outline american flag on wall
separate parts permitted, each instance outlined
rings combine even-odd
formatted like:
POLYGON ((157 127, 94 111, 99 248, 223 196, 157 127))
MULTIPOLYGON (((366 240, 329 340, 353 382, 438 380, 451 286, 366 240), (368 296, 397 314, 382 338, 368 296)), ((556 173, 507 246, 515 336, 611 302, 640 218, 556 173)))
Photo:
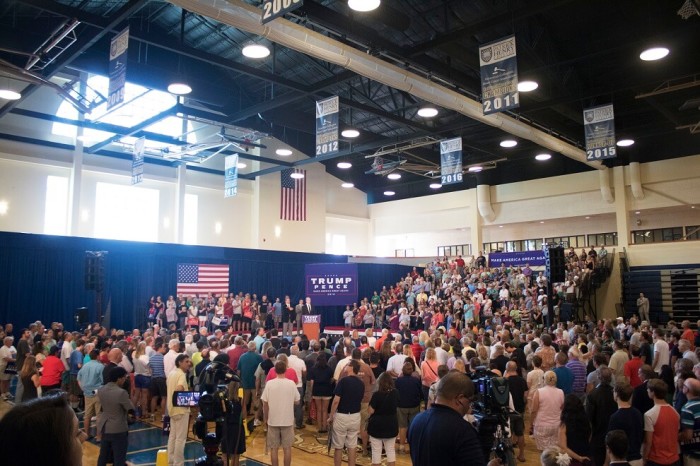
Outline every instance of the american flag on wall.
POLYGON ((284 169, 281 173, 280 219, 284 220, 301 221, 306 221, 306 171, 301 169, 284 169), (292 178, 292 173, 297 173, 304 176, 300 178, 292 178))
POLYGON ((229 265, 211 264, 177 264, 177 296, 184 296, 197 295, 201 296, 211 292, 216 295, 227 294, 229 291, 229 265))

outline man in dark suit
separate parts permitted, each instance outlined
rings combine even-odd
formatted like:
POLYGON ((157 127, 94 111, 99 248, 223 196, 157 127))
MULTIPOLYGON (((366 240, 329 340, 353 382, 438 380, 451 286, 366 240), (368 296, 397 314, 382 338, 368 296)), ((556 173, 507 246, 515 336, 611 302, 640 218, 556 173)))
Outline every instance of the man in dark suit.
POLYGON ((586 396, 585 410, 591 422, 592 431, 591 444, 591 450, 593 463, 597 466, 602 466, 605 462, 606 457, 605 442, 605 436, 608 430, 608 426, 610 417, 618 408, 614 396, 612 386, 612 370, 605 366, 601 366, 598 370, 600 383, 586 396))
POLYGON ((654 401, 648 396, 648 381, 656 377, 657 376, 649 364, 643 364, 639 370, 639 376, 642 383, 633 390, 632 407, 633 407, 643 414, 645 413, 654 406, 654 401))
POLYGON ((312 306, 311 302, 311 298, 307 296, 305 299, 305 303, 303 305, 302 310, 303 315, 309 315, 313 314, 315 309, 312 306))

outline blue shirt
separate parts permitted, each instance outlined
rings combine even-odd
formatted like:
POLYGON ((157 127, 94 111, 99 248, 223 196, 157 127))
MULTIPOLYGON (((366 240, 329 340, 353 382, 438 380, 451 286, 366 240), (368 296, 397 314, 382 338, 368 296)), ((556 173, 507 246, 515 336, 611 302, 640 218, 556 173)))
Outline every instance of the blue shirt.
POLYGON ((83 366, 79 371, 77 375, 77 379, 79 382, 85 396, 90 398, 96 396, 96 392, 98 388, 102 387, 103 384, 103 380, 102 376, 104 367, 98 360, 91 360, 83 366))
POLYGON ((282 304, 278 302, 275 302, 273 305, 274 312, 275 316, 280 317, 281 317, 282 313, 282 304))
POLYGON ((574 376, 572 370, 565 366, 553 368, 553 371, 557 377, 556 387, 562 390, 565 395, 572 393, 573 389, 574 376))
POLYGON ((243 389, 255 389, 255 372, 257 368, 263 360, 262 356, 256 352, 252 351, 248 351, 240 357, 237 366, 237 368, 240 373, 241 383, 243 389))
POLYGON ((83 355, 81 351, 75 350, 71 353, 69 362, 70 368, 70 374, 77 375, 83 363, 83 355))
POLYGON ((253 340, 256 344, 257 351, 260 352, 264 343, 265 343, 266 339, 264 336, 257 335, 253 340))
POLYGON ((157 378, 165 378, 164 365, 164 357, 160 352, 156 352, 149 357, 149 365, 152 371, 152 377, 157 378))

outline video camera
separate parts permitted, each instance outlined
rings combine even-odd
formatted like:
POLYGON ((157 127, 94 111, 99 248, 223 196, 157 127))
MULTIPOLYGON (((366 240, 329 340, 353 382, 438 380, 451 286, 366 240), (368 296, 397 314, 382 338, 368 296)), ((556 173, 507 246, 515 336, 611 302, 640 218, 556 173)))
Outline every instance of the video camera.
POLYGON ((483 366, 479 366, 474 373, 470 375, 475 387, 476 402, 471 403, 476 415, 486 416, 498 414, 502 413, 504 409, 508 410, 509 400, 509 392, 507 380, 502 377, 498 377, 483 366))
POLYGON ((199 414, 193 426, 193 433, 201 439, 206 455, 195 460, 195 466, 216 466, 224 464, 217 456, 220 444, 224 434, 225 417, 227 413, 232 411, 232 403, 229 399, 227 385, 231 382, 240 382, 240 379, 228 365, 219 361, 214 361, 205 368, 199 377, 200 394, 198 403, 199 414), (210 433, 207 426, 208 422, 215 422, 215 431, 210 433))

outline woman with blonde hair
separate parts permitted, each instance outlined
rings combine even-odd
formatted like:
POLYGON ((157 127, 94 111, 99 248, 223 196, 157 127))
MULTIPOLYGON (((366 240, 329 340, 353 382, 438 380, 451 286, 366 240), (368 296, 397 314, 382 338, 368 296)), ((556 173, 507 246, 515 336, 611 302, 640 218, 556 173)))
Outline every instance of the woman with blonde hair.
POLYGON ((551 447, 544 450, 540 458, 542 466, 570 466, 571 458, 568 454, 558 447, 551 447))
POLYGON ((439 364, 437 360, 436 352, 434 348, 429 348, 426 350, 425 359, 421 365, 421 380, 424 400, 427 406, 429 389, 432 385, 438 381, 438 368, 439 364))
POLYGON ((137 346, 132 355, 132 359, 134 368, 134 392, 132 402, 136 408, 137 418, 144 415, 143 407, 150 407, 149 401, 151 377, 152 373, 149 364, 149 358, 146 354, 147 343, 142 341, 137 346))
POLYGON ((557 377, 553 371, 547 371, 544 375, 544 379, 545 385, 541 388, 537 389, 533 398, 532 415, 532 422, 537 449, 542 450, 559 444, 559 427, 561 423, 561 417, 564 401, 564 394, 562 390, 556 387, 557 377))

